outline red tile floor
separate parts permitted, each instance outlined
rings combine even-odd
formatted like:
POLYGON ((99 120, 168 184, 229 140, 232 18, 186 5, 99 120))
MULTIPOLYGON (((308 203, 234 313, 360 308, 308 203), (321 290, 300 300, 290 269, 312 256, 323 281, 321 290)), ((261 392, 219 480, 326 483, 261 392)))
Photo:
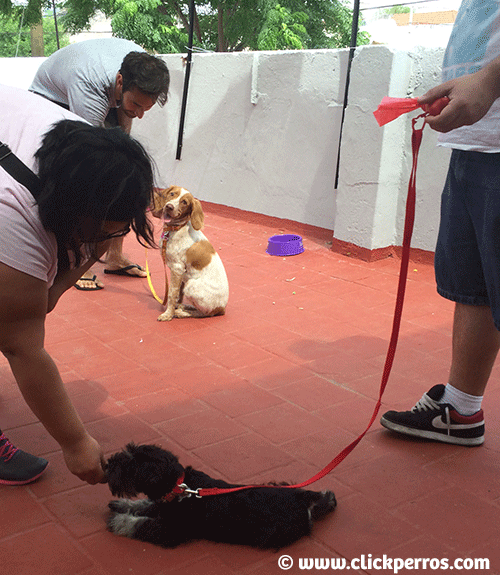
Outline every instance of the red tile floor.
MULTIPOLYGON (((183 461, 234 482, 302 481, 313 475, 364 430, 374 408, 391 329, 399 264, 396 257, 368 263, 335 253, 329 249, 330 232, 206 204, 206 232, 225 263, 232 292, 225 317, 156 322, 160 309, 144 280, 105 276, 106 289, 98 292, 68 291, 47 321, 46 348, 57 363, 73 399, 88 428, 109 455, 131 442, 157 442, 177 453, 183 461), (306 252, 294 257, 275 257, 265 254, 268 237, 277 233, 301 233, 306 252)), ((436 572, 436 561, 488 558, 490 570, 471 569, 471 573, 500 573, 500 446, 499 371, 496 367, 484 404, 487 420, 487 440, 481 448, 466 448, 402 439, 382 429, 377 421, 356 449, 315 487, 332 489, 338 497, 338 510, 316 526, 312 536, 279 553, 201 542, 167 550, 112 535, 105 530, 106 506, 111 497, 106 485, 85 485, 67 472, 59 449, 25 405, 3 358, 0 364, 0 425, 15 444, 51 460, 43 479, 27 487, 0 487, 0 573, 8 575, 241 575, 282 573, 277 560, 286 552, 295 562, 289 573, 304 571, 303 559, 365 559, 350 570, 359 573, 393 573, 393 568, 369 561, 386 555, 389 559, 435 559, 426 569, 410 563, 400 573, 436 572)), ((433 384, 446 381, 449 360, 452 304, 436 295, 431 265, 411 262, 398 350, 381 410, 410 407, 433 384)), ((159 251, 149 253, 153 282, 160 293, 163 286, 163 269, 159 251)), ((145 253, 133 237, 126 238, 125 251, 136 261, 144 263, 145 253)))

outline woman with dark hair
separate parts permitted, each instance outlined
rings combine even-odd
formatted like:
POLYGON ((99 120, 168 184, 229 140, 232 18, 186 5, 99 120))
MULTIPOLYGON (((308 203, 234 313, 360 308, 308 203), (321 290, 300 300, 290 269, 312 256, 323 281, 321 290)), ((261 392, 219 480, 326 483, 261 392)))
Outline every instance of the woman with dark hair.
MULTIPOLYGON (((0 308, 0 350, 7 359, 20 390, 30 408, 61 447, 69 470, 83 480, 93 484, 104 481, 102 449, 85 429, 67 394, 56 366, 44 348, 45 319, 60 297, 108 248, 110 239, 124 235, 132 228, 141 243, 154 246, 153 227, 145 215, 152 198, 153 174, 150 160, 143 147, 119 129, 108 129, 90 126, 70 112, 28 92, 0 85, 0 109, 4 112, 0 126, 0 140, 29 168, 38 175, 38 186, 30 191, 2 167, 2 156, 8 155, 8 148, 0 147, 0 308)), ((16 448, 0 430, 0 484, 18 485, 31 482, 42 474, 48 462, 16 448)))
POLYGON ((79 267, 84 256, 97 258, 98 245, 105 240, 124 236, 132 227, 140 242, 154 243, 151 224, 146 216, 146 210, 151 203, 153 177, 150 159, 140 144, 126 135, 118 128, 97 128, 80 121, 63 120, 46 134, 35 156, 38 163, 38 174, 41 184, 37 200, 39 216, 44 228, 54 233, 59 247, 59 272, 68 269, 70 261, 66 256, 68 248, 74 260, 74 267, 79 267), (101 227, 103 222, 128 222, 113 234, 103 234, 101 227))

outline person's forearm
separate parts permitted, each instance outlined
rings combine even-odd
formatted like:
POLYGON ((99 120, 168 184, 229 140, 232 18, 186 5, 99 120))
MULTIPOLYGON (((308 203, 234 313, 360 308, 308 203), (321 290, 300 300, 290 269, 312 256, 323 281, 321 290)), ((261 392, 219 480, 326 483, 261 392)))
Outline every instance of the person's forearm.
POLYGON ((496 98, 500 97, 500 56, 491 62, 483 68, 486 77, 491 86, 492 93, 494 94, 496 98))
POLYGON ((84 427, 65 389, 57 368, 52 359, 44 349, 26 352, 26 355, 19 354, 7 355, 12 371, 24 398, 30 408, 40 421, 51 436, 64 448, 70 448, 84 439, 86 435, 84 427))

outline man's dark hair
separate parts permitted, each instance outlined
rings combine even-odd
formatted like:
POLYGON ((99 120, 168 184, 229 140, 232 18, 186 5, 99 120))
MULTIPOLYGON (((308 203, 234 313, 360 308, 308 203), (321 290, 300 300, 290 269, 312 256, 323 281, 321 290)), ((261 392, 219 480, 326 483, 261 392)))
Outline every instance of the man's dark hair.
POLYGON ((135 86, 142 91, 154 97, 161 107, 167 102, 170 79, 169 71, 165 63, 159 58, 151 55, 145 52, 131 52, 124 58, 119 71, 123 79, 123 91, 125 92, 135 86))
POLYGON ((154 179, 151 161, 143 147, 119 128, 107 129, 72 120, 62 120, 47 132, 36 154, 41 190, 37 200, 40 219, 44 227, 55 234, 57 240, 59 265, 63 269, 69 266, 69 259, 65 257, 68 251, 73 252, 76 268, 82 261, 81 247, 85 244, 88 256, 95 254, 95 243, 102 234, 102 223, 109 221, 129 223, 142 245, 154 246, 154 228, 146 213, 152 201, 154 179), (82 238, 83 229, 88 231, 90 225, 93 236, 82 238))

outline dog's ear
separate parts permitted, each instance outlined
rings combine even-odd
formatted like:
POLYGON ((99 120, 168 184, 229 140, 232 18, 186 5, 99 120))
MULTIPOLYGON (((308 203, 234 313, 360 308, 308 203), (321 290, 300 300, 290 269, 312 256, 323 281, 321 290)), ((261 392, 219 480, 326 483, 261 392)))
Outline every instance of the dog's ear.
POLYGON ((111 492, 114 496, 123 497, 123 496, 134 497, 138 494, 136 487, 136 483, 138 467, 133 455, 129 450, 127 445, 127 450, 118 453, 114 455, 108 460, 106 468, 106 477, 111 492))
POLYGON ((149 452, 143 460, 141 464, 140 475, 142 479, 140 489, 150 500, 158 500, 173 490, 178 480, 182 475, 184 471, 183 467, 179 462, 177 457, 170 452, 159 448, 157 450, 149 452))
POLYGON ((193 197, 192 209, 191 216, 191 224, 195 230, 202 230, 204 223, 204 215, 203 210, 201 204, 197 199, 193 197))

